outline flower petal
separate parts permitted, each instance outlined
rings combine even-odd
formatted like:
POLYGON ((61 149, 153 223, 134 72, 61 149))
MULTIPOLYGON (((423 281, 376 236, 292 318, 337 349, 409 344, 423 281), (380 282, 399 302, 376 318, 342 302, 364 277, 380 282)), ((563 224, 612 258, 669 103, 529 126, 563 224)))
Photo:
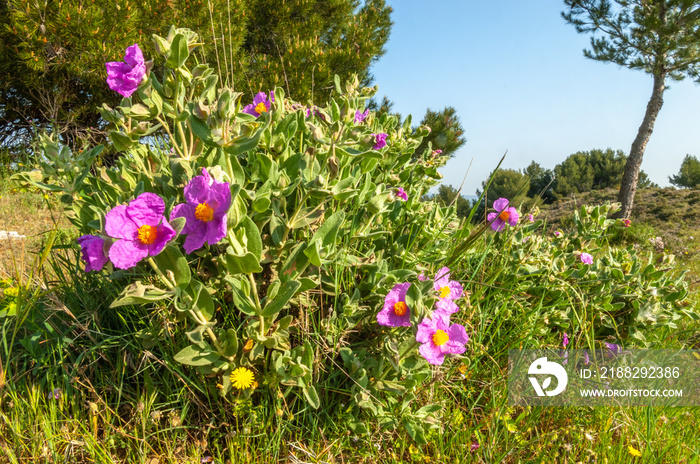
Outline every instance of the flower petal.
POLYGON ((225 214, 220 218, 215 218, 207 223, 205 223, 206 232, 206 240, 209 245, 213 245, 217 243, 225 237, 228 229, 227 226, 227 218, 225 214))
POLYGON ((148 249, 149 255, 154 256, 159 254, 165 247, 177 234, 176 232, 163 217, 163 222, 157 226, 156 233, 156 239, 152 244, 148 245, 148 249))
POLYGON ((163 199, 154 193, 147 192, 142 194, 128 204, 126 211, 128 215, 138 227, 143 225, 156 226, 161 222, 165 209, 165 204, 163 199))
POLYGON ((122 239, 117 241, 110 247, 109 254, 109 258, 115 266, 120 269, 128 269, 135 266, 140 261, 148 256, 148 247, 136 241, 122 239))
POLYGON ((141 65, 144 65, 144 58, 142 52, 137 44, 133 44, 133 45, 127 48, 125 52, 124 60, 129 66, 134 67, 141 65))
POLYGON ((183 246, 187 254, 189 254, 203 247, 206 241, 206 227, 202 225, 189 233, 186 238, 183 246))
POLYGON ((509 208, 508 209, 509 215, 508 222, 510 226, 516 226, 519 219, 519 215, 515 207, 511 207, 509 208))
POLYGON ((228 182, 221 183, 214 180, 212 185, 210 187, 208 198, 210 202, 209 204, 213 209, 215 215, 225 214, 229 210, 232 200, 230 187, 228 182))
POLYGON ((100 237, 92 235, 83 235, 77 239, 77 241, 81 247, 82 257, 86 264, 84 272, 97 271, 101 270, 108 261, 108 256, 105 255, 104 248, 105 240, 100 237))
POLYGON ((468 342, 469 338, 467 333, 465 327, 459 324, 452 324, 447 331, 451 342, 459 343, 459 344, 463 345, 468 342))
POLYGON ((170 216, 171 220, 176 219, 174 218, 184 217, 186 221, 185 225, 180 233, 184 235, 191 233, 199 227, 201 227, 201 221, 197 220, 195 214, 196 208, 188 203, 182 203, 175 206, 172 211, 170 216))
POLYGON ((128 215, 126 205, 120 205, 115 207, 106 214, 105 223, 105 232, 109 237, 130 240, 136 240, 138 233, 138 227, 128 215))
POLYGON ((259 118, 260 114, 256 111, 255 110, 255 105, 253 104, 249 104, 244 107, 241 111, 248 114, 252 115, 259 118))
POLYGON ((436 331, 436 321, 429 318, 424 318, 418 326, 416 336, 416 340, 420 343, 432 343, 432 336, 436 331))
POLYGON ((493 205, 494 209, 500 213, 501 212, 509 205, 509 200, 505 198, 500 198, 495 201, 494 201, 493 205))
POLYGON ((438 365, 442 365, 444 361, 444 354, 432 343, 423 343, 419 348, 419 353, 431 364, 438 365))
POLYGON ((195 207, 200 204, 206 202, 209 198, 209 192, 211 187, 208 179, 203 176, 196 176, 184 187, 184 195, 187 202, 195 207))
POLYGON ((494 231, 498 232, 502 231, 505 227, 505 221, 504 221, 499 217, 498 217, 491 223, 491 227, 494 231))
POLYGON ((449 282, 450 274, 450 269, 447 267, 443 267, 436 273, 434 281, 435 281, 434 288, 438 292, 443 286, 447 286, 449 282))
POLYGON ((450 299, 446 298, 436 301, 435 305, 438 311, 441 311, 449 315, 455 313, 459 311, 459 306, 450 299))
POLYGON ((451 293, 449 297, 449 298, 454 300, 462 297, 464 293, 462 285, 457 281, 450 281, 447 286, 451 289, 451 293))

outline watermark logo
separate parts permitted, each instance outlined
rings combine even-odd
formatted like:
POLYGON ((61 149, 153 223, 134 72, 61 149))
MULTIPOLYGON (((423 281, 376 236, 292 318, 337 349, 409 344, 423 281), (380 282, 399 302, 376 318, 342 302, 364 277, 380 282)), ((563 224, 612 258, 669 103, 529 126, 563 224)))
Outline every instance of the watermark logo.
POLYGON ((563 366, 556 362, 548 361, 547 357, 541 357, 532 362, 528 370, 528 375, 547 375, 542 384, 539 383, 537 377, 530 376, 529 379, 538 396, 542 397, 547 396, 554 396, 558 395, 564 391, 568 382, 568 376, 566 371, 563 366), (551 385, 552 379, 553 375, 557 380, 557 387, 553 390, 545 390, 551 385))
POLYGON ((509 404, 513 406, 657 406, 661 407, 700 406, 700 350, 673 349, 657 350, 625 348, 609 348, 596 350, 570 349, 509 350, 508 389, 509 404))

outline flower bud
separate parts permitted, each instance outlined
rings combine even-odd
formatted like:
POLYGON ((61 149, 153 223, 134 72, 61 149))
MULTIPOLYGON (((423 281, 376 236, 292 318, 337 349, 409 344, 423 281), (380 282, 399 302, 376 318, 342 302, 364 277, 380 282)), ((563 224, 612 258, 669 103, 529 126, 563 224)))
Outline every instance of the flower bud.
POLYGON ((161 55, 165 55, 169 54, 171 45, 167 40, 153 33, 152 39, 153 37, 154 47, 157 53, 161 55))
POLYGON ((233 116, 232 109, 232 102, 231 93, 229 90, 225 90, 219 97, 217 105, 217 112, 220 118, 224 119, 228 119, 233 116))
POLYGON ((201 120, 205 120, 209 117, 210 113, 210 108, 206 105, 204 105, 202 101, 197 101, 193 108, 193 113, 197 118, 201 120))

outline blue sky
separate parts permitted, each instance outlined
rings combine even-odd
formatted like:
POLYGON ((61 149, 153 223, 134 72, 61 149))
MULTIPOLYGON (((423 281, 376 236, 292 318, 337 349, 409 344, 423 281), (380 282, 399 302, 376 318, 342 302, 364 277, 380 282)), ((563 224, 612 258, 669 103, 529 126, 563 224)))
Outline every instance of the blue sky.
MULTIPOLYGON (((371 69, 379 88, 378 98, 385 94, 395 103, 394 110, 405 116, 412 113, 415 125, 421 120, 427 107, 437 111, 448 105, 456 108, 464 129, 467 142, 441 171, 444 183, 459 186, 473 157, 473 163, 462 194, 473 195, 507 149, 508 153, 503 168, 523 169, 533 160, 550 169, 574 152, 601 148, 621 149, 627 154, 639 127, 652 89, 652 77, 644 73, 584 58, 581 49, 588 47, 590 36, 578 33, 560 17, 564 2, 553 0, 446 1, 388 0, 393 8, 393 26, 386 53, 371 69)), ((686 153, 700 157, 700 86, 687 79, 681 82, 671 82, 644 157, 642 168, 658 185, 668 186, 668 176, 676 174, 686 153)))

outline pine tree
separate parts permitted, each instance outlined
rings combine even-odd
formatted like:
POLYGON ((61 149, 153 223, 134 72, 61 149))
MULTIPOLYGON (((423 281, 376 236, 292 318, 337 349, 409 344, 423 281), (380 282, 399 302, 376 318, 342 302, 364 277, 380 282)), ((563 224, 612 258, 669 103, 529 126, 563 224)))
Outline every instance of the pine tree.
POLYGON ((431 127, 431 133, 425 137, 419 146, 416 150, 416 154, 421 154, 427 147, 430 142, 433 150, 442 150, 442 156, 447 156, 452 157, 455 153, 466 141, 463 128, 457 115, 454 107, 449 106, 440 111, 432 111, 429 107, 420 124, 431 127))
POLYGON ((333 78, 337 73, 344 82, 356 73, 365 85, 371 81, 369 66, 383 54, 391 26, 391 9, 381 0, 196 0, 101 0, 34 2, 26 0, 0 0, 0 148, 26 144, 37 129, 50 128, 61 133, 67 143, 92 135, 95 141, 100 141, 100 120, 95 108, 104 102, 111 105, 119 104, 121 97, 107 87, 104 62, 121 60, 126 48, 137 42, 147 58, 153 56, 151 34, 166 35, 170 26, 186 27, 198 33, 202 44, 198 51, 201 58, 216 64, 224 82, 238 91, 254 94, 281 86, 296 100, 324 103, 333 92, 333 78))
POLYGON ((562 12, 562 17, 580 33, 592 33, 591 48, 584 51, 584 56, 595 60, 614 63, 621 66, 642 71, 653 76, 653 89, 644 117, 630 151, 622 179, 618 200, 623 205, 617 217, 628 218, 631 213, 644 152, 653 130, 656 119, 662 106, 667 79, 681 80, 686 77, 698 79, 700 72, 700 2, 696 0, 615 0, 614 4, 608 0, 564 0, 568 11, 562 12))
POLYGON ((694 156, 687 154, 683 161, 678 174, 673 176, 669 176, 670 183, 677 187, 682 188, 696 189, 700 187, 700 161, 694 156))

